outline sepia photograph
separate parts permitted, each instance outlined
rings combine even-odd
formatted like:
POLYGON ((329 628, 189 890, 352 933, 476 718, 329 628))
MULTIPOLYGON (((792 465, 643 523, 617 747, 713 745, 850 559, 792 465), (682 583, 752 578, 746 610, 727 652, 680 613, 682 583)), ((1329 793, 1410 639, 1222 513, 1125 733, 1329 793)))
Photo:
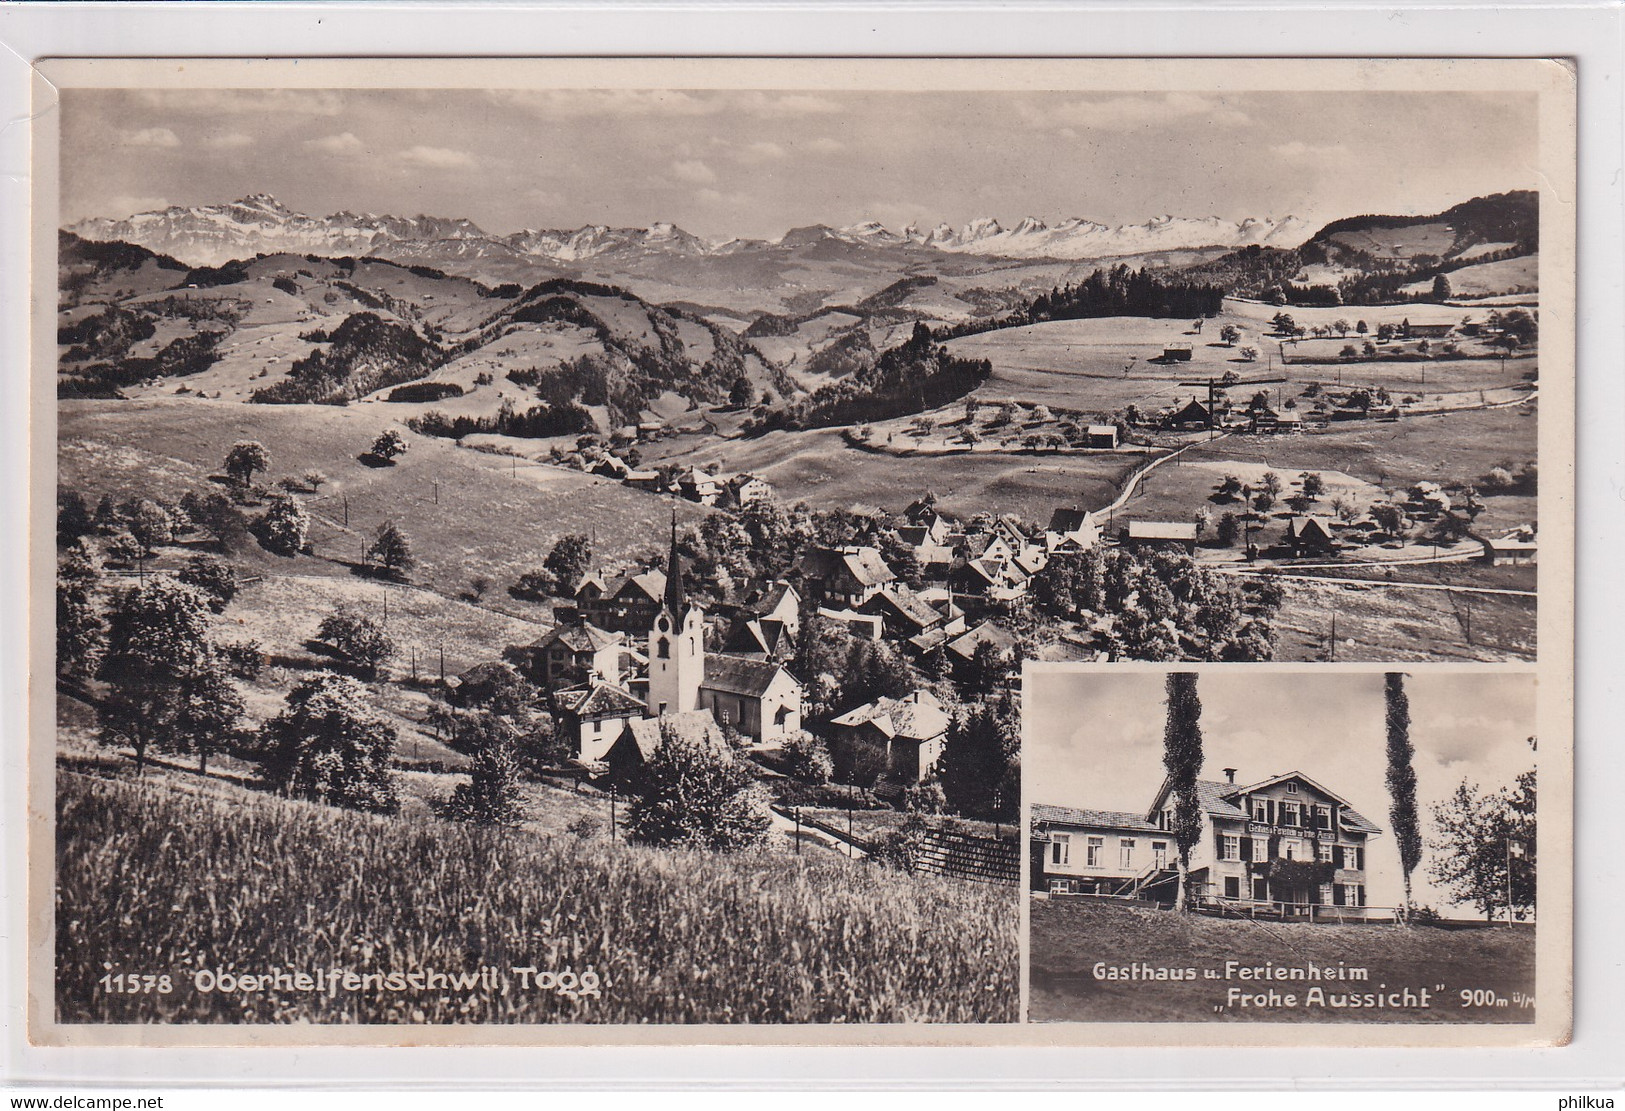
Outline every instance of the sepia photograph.
POLYGON ((1048 670, 1029 673, 1026 700, 1030 784, 1031 1021, 1519 1023, 1535 1022, 1537 750, 1534 674, 1526 672, 1261 671, 1230 668, 1195 671, 1048 670))
POLYGON ((53 187, 40 215, 40 299, 55 306, 37 370, 56 432, 38 499, 55 502, 55 701, 32 750, 53 817, 49 1016, 56 1025, 796 1026, 995 1027, 1034 1021, 1533 1021, 1533 681, 1538 632, 1568 621, 1566 580, 1542 579, 1541 546, 1568 555, 1569 416, 1541 411, 1542 364, 1561 405, 1572 389, 1572 351, 1542 343, 1542 257, 1551 314, 1571 318, 1573 231, 1551 204, 1550 122, 1573 94, 1552 63, 1098 63, 621 62, 580 60, 445 68, 373 64, 62 62, 48 66, 53 187), (1209 1003, 1211 984, 1100 984, 1089 968, 1151 960, 1135 947, 1158 933, 1196 965, 1215 955, 1357 963, 1434 1003, 1349 1016, 1209 1003), (1163 684, 1133 662, 1388 664, 1419 723, 1411 825, 1395 830, 1382 786, 1383 673, 1201 672, 1210 758, 1197 790, 1160 778, 1163 684), (1469 831, 1517 823, 1525 770, 1530 811, 1507 895, 1455 857, 1469 831), (1439 694, 1436 663, 1489 667, 1439 694), (1506 710, 1481 746, 1460 714, 1506 710), (1445 967, 1489 962, 1470 985, 1445 967), (1455 1010, 1461 986, 1490 1001, 1455 1010))

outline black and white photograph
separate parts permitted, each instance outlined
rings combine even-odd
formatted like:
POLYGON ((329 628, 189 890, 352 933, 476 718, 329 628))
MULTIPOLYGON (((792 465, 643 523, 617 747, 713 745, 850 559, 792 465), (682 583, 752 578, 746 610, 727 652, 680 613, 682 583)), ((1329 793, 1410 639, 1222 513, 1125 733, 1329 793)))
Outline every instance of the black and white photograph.
POLYGON ((1031 989, 1029 1019, 1039 1022, 1533 1023, 1536 1019, 1537 765, 1535 678, 1532 672, 1215 670, 1043 670, 1027 675, 1030 806, 1031 989))
MULTIPOLYGON (((1327 1017, 1206 1007, 1208 983, 1164 993, 1088 980, 1097 959, 1132 965, 1143 930, 1169 931, 1213 954, 1198 932, 1304 935, 1334 952, 1426 930, 1499 961, 1471 1015, 1449 1009, 1421 952, 1410 962, 1437 1008, 1418 1021, 1531 1021, 1533 813, 1509 897, 1431 877, 1453 849, 1398 872, 1380 762, 1345 764, 1383 720, 1381 678, 1294 673, 1301 695, 1276 709, 1273 664, 1491 667, 1448 697, 1491 691, 1524 716, 1483 743, 1417 728, 1419 833, 1451 790, 1433 772, 1472 773, 1488 799, 1512 799, 1534 755, 1530 666, 1569 619, 1570 512, 1572 351, 1542 340, 1542 273, 1557 337, 1572 323, 1573 228, 1552 199, 1568 84, 1554 63, 574 61, 498 65, 66 62, 49 67, 54 173, 36 275, 56 332, 36 373, 53 395, 55 538, 34 537, 42 571, 55 559, 55 703, 35 734, 33 785, 55 817, 42 866, 54 870, 46 1014, 52 1026, 873 1026, 913 1040, 1028 1018, 1071 1021, 1327 1017), (1124 740, 1096 739, 1088 699, 1148 680, 1135 661, 1250 664, 1203 683, 1209 743, 1201 852, 1253 821, 1251 801, 1306 799, 1243 841, 1267 856, 1220 869, 1156 826, 1172 797, 1138 742, 1163 730, 1160 676, 1124 740), (1072 666, 1079 685, 1024 693, 1022 676, 1072 666), (1495 930, 1461 926, 1478 899, 1495 930), (1090 832, 1104 812, 1141 825, 1090 832)), ((1417 722, 1469 713, 1405 677, 1417 722)), ((1513 822, 1461 803, 1461 823, 1513 822)))

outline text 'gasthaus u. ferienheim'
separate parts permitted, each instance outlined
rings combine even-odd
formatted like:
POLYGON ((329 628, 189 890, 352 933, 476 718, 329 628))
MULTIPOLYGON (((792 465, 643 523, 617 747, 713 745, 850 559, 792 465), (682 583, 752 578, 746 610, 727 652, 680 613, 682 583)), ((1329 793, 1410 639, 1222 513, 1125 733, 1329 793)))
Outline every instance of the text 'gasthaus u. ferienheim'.
POLYGON ((115 994, 169 994, 186 985, 201 994, 306 993, 335 997, 341 994, 388 993, 459 993, 501 996, 522 992, 552 993, 568 998, 599 998, 605 985, 592 965, 578 973, 573 968, 543 969, 533 966, 512 966, 505 971, 495 966, 481 966, 471 971, 450 972, 430 969, 385 971, 363 971, 334 967, 305 970, 272 969, 259 972, 204 968, 191 970, 180 976, 111 971, 98 982, 103 991, 115 994))
POLYGON ((1227 988, 1223 1007, 1231 1009, 1323 1008, 1338 1010, 1385 1009, 1431 1009, 1437 993, 1443 990, 1443 985, 1392 988, 1386 983, 1374 985, 1376 990, 1352 990, 1319 986, 1319 982, 1339 983, 1368 983, 1371 973, 1363 966, 1301 964, 1252 963, 1230 960, 1219 966, 1198 969, 1194 966, 1161 966, 1142 961, 1120 966, 1098 961, 1091 970, 1096 981, 1247 981, 1249 986, 1231 986, 1227 988), (1285 990, 1272 986, 1251 986, 1282 982, 1308 982, 1312 985, 1300 991, 1285 990))

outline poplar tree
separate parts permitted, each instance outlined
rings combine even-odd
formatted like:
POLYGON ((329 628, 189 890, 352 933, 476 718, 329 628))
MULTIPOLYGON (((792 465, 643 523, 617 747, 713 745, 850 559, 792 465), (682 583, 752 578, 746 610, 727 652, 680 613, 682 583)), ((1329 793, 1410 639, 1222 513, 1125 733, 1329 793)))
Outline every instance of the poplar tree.
POLYGON ((1174 802, 1172 830, 1177 849, 1178 879, 1176 910, 1186 912, 1190 906, 1189 883, 1189 855, 1201 836, 1202 814, 1196 783, 1204 760, 1200 721, 1201 705, 1197 689, 1197 675, 1193 672, 1171 672, 1166 676, 1167 715, 1164 740, 1164 763, 1169 779, 1169 789, 1174 802))
POLYGON ((1387 741, 1387 761, 1386 782, 1390 797, 1390 821, 1400 858, 1404 889, 1404 901, 1400 912, 1403 920, 1409 920, 1412 906, 1412 873, 1420 862, 1422 849, 1416 797, 1417 781, 1413 765, 1414 749, 1409 737, 1410 721, 1408 702, 1401 673, 1387 673, 1385 683, 1387 741))

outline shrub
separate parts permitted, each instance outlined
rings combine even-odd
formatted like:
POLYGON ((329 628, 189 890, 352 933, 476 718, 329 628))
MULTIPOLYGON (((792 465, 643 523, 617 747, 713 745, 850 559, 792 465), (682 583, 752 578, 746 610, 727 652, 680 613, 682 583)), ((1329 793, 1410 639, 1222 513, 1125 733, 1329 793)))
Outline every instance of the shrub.
POLYGON ((275 553, 291 557, 304 550, 308 543, 309 518, 302 504, 290 496, 282 495, 274 498, 259 523, 263 541, 266 548, 275 553))
POLYGON ((230 450, 224 462, 224 469, 228 476, 245 485, 251 482, 253 473, 266 470, 270 467, 270 456, 264 447, 256 441, 240 441, 230 450))
POLYGON ((237 677, 250 680, 257 678, 263 671, 266 661, 266 656, 259 642, 251 639, 245 639, 240 641, 219 643, 215 649, 230 672, 237 677))
POLYGON ((519 787, 520 767, 511 730, 501 719, 488 713, 463 721, 460 730, 464 735, 476 731, 481 735, 473 743, 473 764, 470 770, 470 781, 455 787, 451 795, 434 805, 435 812, 444 818, 484 826, 517 826, 525 817, 522 794, 519 787))
POLYGON ((459 384, 445 382, 417 382, 396 387, 385 397, 388 402, 431 402, 443 400, 447 398, 463 396, 464 391, 459 384))
POLYGON ((832 758, 824 741, 804 731, 798 731, 786 739, 782 746, 784 757, 784 771, 793 777, 814 784, 825 784, 833 774, 834 768, 832 758))
POLYGON ((763 842, 770 826, 766 803, 745 761, 726 745, 704 736, 695 737, 662 721, 662 743, 632 781, 634 797, 627 818, 628 834, 635 840, 664 845, 688 845, 719 850, 734 850, 763 842))

